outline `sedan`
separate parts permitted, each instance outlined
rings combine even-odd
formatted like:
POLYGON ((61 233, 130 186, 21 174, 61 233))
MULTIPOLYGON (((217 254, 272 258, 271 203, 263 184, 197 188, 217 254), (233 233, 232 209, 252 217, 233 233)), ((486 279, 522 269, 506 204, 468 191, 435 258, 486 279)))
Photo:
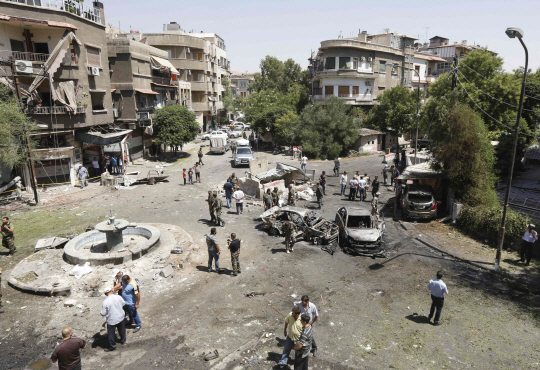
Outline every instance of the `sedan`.
POLYGON ((354 254, 375 256, 386 257, 386 251, 384 247, 383 234, 385 230, 385 221, 379 221, 367 209, 352 207, 342 207, 337 211, 335 222, 339 228, 339 243, 344 252, 354 254))

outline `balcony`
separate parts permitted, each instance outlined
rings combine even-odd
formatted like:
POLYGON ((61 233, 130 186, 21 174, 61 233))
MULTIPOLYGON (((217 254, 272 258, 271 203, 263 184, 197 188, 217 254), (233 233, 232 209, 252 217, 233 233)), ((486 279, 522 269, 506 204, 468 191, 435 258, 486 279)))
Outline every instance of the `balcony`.
POLYGON ((25 109, 25 114, 33 114, 37 115, 42 114, 84 114, 86 113, 86 107, 82 106, 81 107, 77 107, 76 112, 72 112, 68 110, 66 106, 44 106, 40 107, 36 107, 32 109, 25 109))
MULTIPOLYGON (((376 97, 372 94, 345 94, 341 95, 338 95, 339 98, 345 101, 346 104, 354 104, 362 102, 372 102, 375 98, 376 97)), ((315 101, 323 101, 327 99, 330 95, 326 96, 320 95, 312 95, 312 99, 315 101)))
POLYGON ((45 62, 49 58, 49 54, 34 53, 28 52, 21 52, 6 50, 0 50, 0 60, 22 60, 40 62, 45 62))
POLYGON ((180 69, 184 69, 197 70, 206 71, 207 69, 207 63, 204 61, 195 60, 191 59, 170 59, 171 63, 175 68, 180 69))
POLYGON ((314 76, 321 77, 334 77, 338 76, 343 77, 349 77, 353 78, 358 77, 362 77, 366 75, 373 75, 373 69, 362 69, 349 69, 329 70, 317 71, 314 76))
POLYGON ((205 111, 209 111, 209 107, 208 102, 192 102, 191 106, 194 111, 197 111, 201 112, 205 111))
POLYGON ((165 85, 178 85, 178 82, 176 81, 172 81, 170 77, 159 77, 153 76, 152 78, 152 82, 156 84, 165 85))
POLYGON ((191 81, 191 90, 194 91, 207 91, 207 83, 205 82, 197 82, 191 81))
POLYGON ((7 0, 12 2, 25 4, 29 6, 48 8, 65 11, 79 16, 96 23, 102 24, 101 16, 100 11, 98 8, 91 7, 82 3, 78 3, 74 1, 70 0, 7 0))

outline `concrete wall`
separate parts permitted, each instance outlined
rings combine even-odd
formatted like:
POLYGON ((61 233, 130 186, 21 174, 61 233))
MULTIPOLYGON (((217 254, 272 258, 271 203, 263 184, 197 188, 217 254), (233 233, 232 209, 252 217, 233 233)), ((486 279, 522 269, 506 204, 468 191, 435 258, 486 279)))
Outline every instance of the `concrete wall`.
POLYGON ((379 135, 375 134, 375 135, 360 136, 357 140, 354 145, 355 150, 359 152, 375 152, 381 150, 380 148, 381 142, 379 138, 379 135))
POLYGON ((268 161, 266 156, 260 156, 262 157, 257 157, 251 161, 250 162, 250 171, 253 176, 257 175, 264 172, 268 171, 268 161))

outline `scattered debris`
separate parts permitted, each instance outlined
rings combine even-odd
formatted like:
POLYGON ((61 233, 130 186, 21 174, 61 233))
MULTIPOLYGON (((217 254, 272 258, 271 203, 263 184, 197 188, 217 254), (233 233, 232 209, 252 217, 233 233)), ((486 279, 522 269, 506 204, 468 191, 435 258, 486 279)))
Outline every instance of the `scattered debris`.
POLYGON ((171 254, 183 254, 184 250, 184 248, 178 245, 175 245, 171 250, 171 254))
POLYGON ((83 264, 79 264, 74 267, 73 268, 70 272, 69 275, 71 276, 75 276, 76 279, 80 279, 83 276, 92 272, 93 270, 90 266, 90 262, 86 262, 83 266, 83 264))
POLYGON ((172 275, 174 271, 173 272, 173 267, 170 265, 168 265, 162 269, 160 273, 160 275, 166 278, 167 278, 172 275))
POLYGON ((219 357, 219 354, 217 350, 215 350, 213 354, 205 355, 204 358, 205 361, 209 361, 215 359, 219 357))
POLYGON ((264 296, 266 293, 267 292, 256 292, 252 291, 252 292, 246 294, 246 297, 250 297, 250 298, 255 296, 262 295, 264 296))
POLYGON ((39 239, 35 246, 35 250, 33 251, 37 252, 43 249, 48 249, 61 248, 70 240, 66 238, 56 237, 51 237, 53 238, 39 239))
POLYGON ((64 307, 72 307, 76 304, 76 300, 74 299, 69 299, 65 301, 64 302, 64 307))
POLYGON ((285 318, 286 317, 280 310, 273 306, 270 306, 275 310, 276 310, 279 314, 285 318))

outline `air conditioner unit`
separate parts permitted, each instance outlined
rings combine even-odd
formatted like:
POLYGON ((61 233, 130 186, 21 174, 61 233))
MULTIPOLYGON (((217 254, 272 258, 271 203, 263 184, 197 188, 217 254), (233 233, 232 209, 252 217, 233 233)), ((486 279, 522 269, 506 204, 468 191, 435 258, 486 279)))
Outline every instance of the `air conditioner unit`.
POLYGON ((372 57, 368 57, 367 61, 368 59, 368 62, 372 62, 373 60, 373 58, 372 57))
POLYGON ((114 108, 113 110, 113 114, 114 118, 118 118, 118 109, 114 108))
POLYGON ((99 71, 99 67, 89 67, 90 74, 95 76, 99 76, 100 72, 99 71))
POLYGON ((148 112, 143 112, 139 113, 139 118, 140 120, 149 119, 150 117, 150 113, 148 112))
POLYGON ((33 73, 33 68, 32 63, 31 61, 21 60, 16 60, 15 63, 16 71, 20 73, 33 73))

